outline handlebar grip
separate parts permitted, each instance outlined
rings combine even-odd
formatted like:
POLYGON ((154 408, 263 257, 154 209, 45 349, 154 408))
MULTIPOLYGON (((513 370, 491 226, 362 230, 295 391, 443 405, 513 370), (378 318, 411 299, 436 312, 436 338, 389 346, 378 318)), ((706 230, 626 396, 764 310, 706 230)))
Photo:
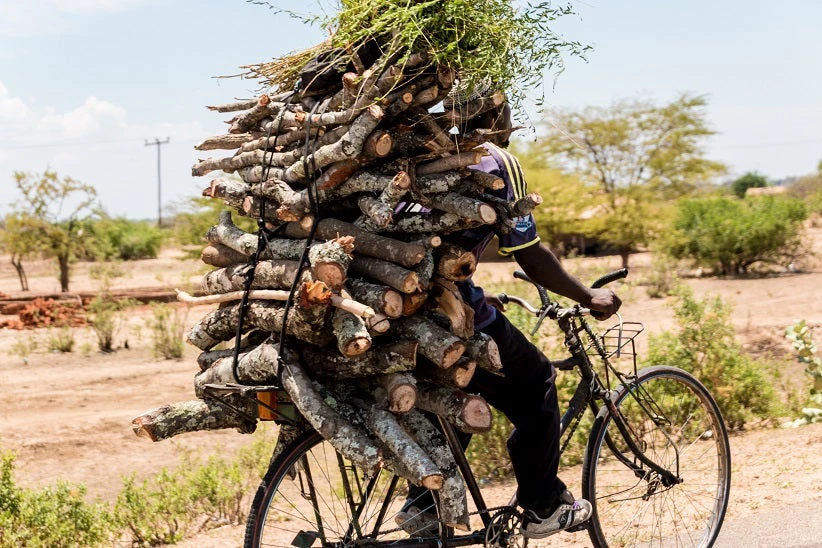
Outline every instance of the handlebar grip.
POLYGON ((623 268, 604 275, 592 283, 591 288, 600 288, 614 281, 627 277, 628 273, 628 268, 623 268))
POLYGON ((528 282, 534 285, 537 289, 541 302, 542 306, 546 306, 550 304, 550 300, 547 291, 543 287, 535 282, 524 272, 520 270, 516 270, 512 275, 516 278, 528 282))

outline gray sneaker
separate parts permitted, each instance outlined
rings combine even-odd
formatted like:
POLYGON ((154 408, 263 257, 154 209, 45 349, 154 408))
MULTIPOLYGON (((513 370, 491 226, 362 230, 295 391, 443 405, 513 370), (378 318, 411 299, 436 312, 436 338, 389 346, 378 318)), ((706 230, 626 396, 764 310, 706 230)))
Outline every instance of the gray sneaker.
POLYGON ((412 537, 424 537, 436 535, 438 531, 438 520, 435 513, 427 511, 423 511, 414 505, 409 507, 397 513, 395 517, 396 524, 412 537))
POLYGON ((576 500, 567 489, 560 497, 560 505, 553 513, 546 517, 541 517, 533 510, 525 510, 525 524, 522 528, 523 535, 528 538, 540 539, 577 526, 585 522, 592 516, 592 505, 584 499, 576 500))

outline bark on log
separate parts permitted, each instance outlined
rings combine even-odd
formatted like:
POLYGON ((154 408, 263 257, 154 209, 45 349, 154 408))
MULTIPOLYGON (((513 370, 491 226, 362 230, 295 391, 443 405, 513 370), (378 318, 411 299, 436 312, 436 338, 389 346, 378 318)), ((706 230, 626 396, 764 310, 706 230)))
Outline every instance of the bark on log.
POLYGON ((354 300, 369 306, 377 312, 384 314, 390 318, 397 318, 402 315, 403 303, 403 298, 401 294, 395 290, 383 285, 373 284, 357 279, 353 279, 349 278, 346 282, 346 286, 350 292, 354 300))
POLYGON ((237 202, 242 202, 248 193, 249 187, 246 182, 220 178, 216 178, 211 181, 209 187, 203 190, 202 195, 205 197, 220 198, 237 202))
POLYGON ((440 502, 440 517, 446 525, 465 531, 470 531, 470 522, 464 481, 459 473, 455 459, 443 435, 423 414, 416 410, 412 410, 399 418, 399 422, 431 459, 443 475, 443 484, 439 492, 440 502))
POLYGON ((352 236, 342 236, 311 247, 308 256, 314 278, 323 282, 331 288, 335 290, 339 289, 346 280, 348 268, 352 259, 352 254, 355 242, 352 236))
POLYGON ((418 316, 412 316, 395 321, 391 329, 404 338, 420 342, 419 353, 440 367, 447 368, 451 366, 461 357, 465 350, 465 343, 457 337, 429 320, 418 316))
MULTIPOLYGON (((254 272, 254 277, 251 285, 251 289, 285 289, 290 288, 297 274, 299 262, 286 260, 263 260, 258 263, 254 272)), ((246 264, 236 264, 227 267, 214 270, 204 275, 201 286, 205 294, 219 294, 243 290, 246 282, 246 277, 250 267, 246 264)), ((311 275, 307 270, 302 273, 302 281, 308 281, 311 275)))
POLYGON ((470 221, 462 218, 455 214, 436 211, 429 213, 413 213, 395 214, 392 223, 383 229, 384 232, 414 234, 437 233, 445 234, 456 231, 474 228, 483 224, 476 221, 470 221))
MULTIPOLYGON (((197 361, 201 371, 206 370, 218 360, 225 357, 233 356, 234 347, 228 349, 207 351, 203 352, 198 356, 197 361)), ((260 344, 269 337, 269 333, 261 331, 252 331, 240 340, 240 346, 241 352, 246 352, 252 348, 260 344)))
POLYGON ((282 179, 286 170, 275 167, 268 168, 260 165, 240 169, 237 172, 246 183, 258 183, 264 180, 263 177, 265 174, 265 179, 282 179))
POLYGON ((447 280, 462 281, 466 280, 472 276, 476 269, 476 258, 471 252, 449 243, 445 243, 437 249, 437 254, 436 272, 441 276, 447 280))
MULTIPOLYGON (((277 135, 265 136, 254 139, 250 139, 244 143, 239 147, 242 152, 248 152, 260 149, 266 149, 270 151, 278 151, 282 147, 286 147, 295 143, 300 143, 304 142, 306 135, 306 130, 295 128, 283 134, 277 135)), ((314 139, 325 134, 323 128, 316 127, 312 127, 309 132, 309 139, 314 139)))
POLYGON ((470 179, 475 183, 481 187, 490 190, 499 190, 505 187, 504 180, 490 173, 476 170, 470 170, 470 179))
POLYGON ((468 394, 456 388, 439 386, 428 383, 419 382, 416 406, 420 409, 436 414, 447 420, 460 430, 467 433, 481 433, 486 432, 491 428, 492 417, 490 408, 486 401, 479 396, 468 394))
POLYGON ((364 410, 366 414, 366 422, 368 429, 390 449, 397 459, 401 461, 410 474, 409 480, 430 490, 439 490, 443 484, 443 477, 436 465, 405 430, 400 425, 392 414, 386 411, 371 406, 364 410))
POLYGON ((352 261, 350 267, 351 272, 366 276, 375 280, 379 281, 404 293, 412 293, 418 290, 419 284, 419 280, 416 273, 391 262, 367 257, 355 257, 352 261))
POLYGON ((352 124, 347 134, 334 143, 319 148, 313 153, 310 163, 298 160, 285 171, 284 180, 292 182, 303 180, 309 175, 305 168, 316 169, 321 169, 336 162, 354 158, 362 152, 365 139, 374 130, 384 114, 382 109, 376 105, 372 105, 365 110, 352 124))
POLYGON ((254 99, 243 100, 232 103, 205 107, 209 110, 222 113, 246 110, 254 107, 259 102, 259 97, 254 99))
POLYGON ((473 101, 456 106, 442 113, 436 115, 436 119, 444 125, 448 127, 459 126, 481 114, 487 111, 500 106, 505 102, 505 94, 499 90, 494 92, 489 96, 481 97, 473 101))
POLYGON ((394 413, 401 414, 410 411, 414 406, 416 399, 416 381, 414 377, 408 374, 398 373, 391 373, 378 376, 376 380, 381 387, 385 391, 388 405, 388 410, 394 413))
POLYGON ((370 472, 375 472, 379 469, 381 460, 379 450, 363 431, 353 425, 325 402, 312 385, 311 381, 298 364, 289 362, 283 369, 281 377, 284 388, 301 414, 333 447, 354 464, 370 472))
POLYGON ((436 208, 449 213, 452 213, 464 219, 478 222, 482 224, 494 224, 498 218, 495 209, 491 206, 479 200, 458 194, 454 192, 450 192, 440 195, 429 196, 431 205, 436 208))
POLYGON ((473 336, 466 341, 466 349, 465 354, 476 361, 479 367, 492 373, 499 374, 502 369, 502 364, 498 346, 494 340, 487 334, 480 332, 476 332, 473 336))
POLYGON ((204 140, 193 148, 197 150, 233 150, 255 140, 254 134, 248 133, 242 133, 240 134, 229 134, 210 137, 204 140))
POLYGON ((426 252, 424 259, 420 262, 414 270, 417 274, 419 279, 419 284, 420 290, 424 291, 429 288, 435 267, 435 262, 433 249, 428 248, 426 252))
MULTIPOLYGON (((235 336, 238 322, 239 322, 239 305, 233 305, 218 309, 208 314, 191 328, 187 336, 187 341, 201 350, 205 351, 209 350, 221 342, 229 340, 235 336)), ((245 325, 246 330, 252 326, 245 325)))
POLYGON ((352 358, 347 358, 334 351, 307 346, 302 349, 302 357, 307 368, 314 374, 331 379, 352 379, 413 370, 416 365, 416 357, 418 345, 415 341, 402 341, 374 346, 368 352, 352 358))
POLYGON ((474 151, 463 152, 421 164, 416 167, 416 174, 418 177, 448 171, 455 170, 477 164, 481 161, 482 157, 488 154, 486 150, 472 150, 474 151))
POLYGON ((218 224, 211 227, 206 234, 206 238, 210 243, 223 245, 243 255, 250 256, 257 251, 258 240, 257 236, 245 232, 234 225, 229 211, 220 211, 218 224))
MULTIPOLYGON (((370 233, 351 224, 331 218, 321 219, 317 227, 316 236, 321 239, 333 239, 340 236, 354 236, 356 249, 358 254, 381 259, 407 267, 412 267, 420 262, 424 256, 425 249, 422 245, 404 242, 370 233)), ((295 223, 290 223, 285 227, 284 234, 289 237, 296 238, 305 238, 308 230, 295 223)))
POLYGON ((272 103, 268 95, 262 95, 257 102, 252 108, 245 111, 233 119, 229 129, 229 133, 235 134, 244 132, 256 126, 260 121, 269 116, 275 115, 285 106, 281 103, 272 103))
POLYGON ((333 331, 337 341, 337 347, 341 354, 346 357, 352 357, 360 355, 367 351, 371 347, 372 341, 365 324, 362 318, 343 310, 338 309, 334 311, 332 321, 333 331))
MULTIPOLYGON (((325 327, 328 307, 318 305, 309 307, 300 306, 298 297, 297 304, 289 310, 286 333, 309 343, 319 345, 327 344, 333 337, 325 327)), ((284 307, 279 303, 268 301, 250 301, 247 315, 248 323, 257 328, 276 333, 281 331, 284 314, 284 307)))
POLYGON ((419 378, 429 380, 435 384, 459 388, 463 388, 467 387, 473 377, 477 364, 475 360, 464 355, 452 366, 446 369, 438 367, 426 361, 422 361, 416 369, 415 375, 419 378))
POLYGON ((218 267, 227 267, 239 263, 243 263, 248 260, 247 256, 221 244, 212 244, 205 247, 201 254, 201 261, 208 265, 218 267))
MULTIPOLYGON (((213 399, 203 400, 197 400, 169 404, 147 412, 137 417, 132 420, 132 429, 137 436, 144 437, 156 442, 181 434, 196 431, 235 428, 242 433, 252 433, 256 428, 256 422, 231 410, 213 399)), ((242 409, 248 412, 251 417, 256 417, 256 411, 253 406, 245 403, 238 398, 232 398, 230 402, 233 407, 242 409)))
POLYGON ((237 371, 237 376, 234 375, 233 366, 233 355, 219 359, 209 368, 197 374, 194 381, 195 392, 198 397, 203 398, 206 392, 205 385, 210 384, 258 384, 269 383, 277 379, 278 361, 277 343, 264 343, 238 356, 237 371))
POLYGON ((529 193, 529 194, 518 200, 513 204, 512 213, 514 217, 519 217, 528 215, 538 206, 544 201, 538 193, 529 193))

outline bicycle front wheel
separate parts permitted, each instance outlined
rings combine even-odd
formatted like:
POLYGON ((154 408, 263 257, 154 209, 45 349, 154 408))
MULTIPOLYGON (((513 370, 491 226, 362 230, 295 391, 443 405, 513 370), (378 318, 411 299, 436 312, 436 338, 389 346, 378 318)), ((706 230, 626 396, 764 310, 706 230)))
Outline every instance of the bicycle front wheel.
POLYGON ((589 439, 583 471, 583 491, 595 510, 587 529, 596 547, 661 546, 710 547, 716 539, 725 514, 729 498, 731 463, 728 435, 717 404, 706 388, 695 377, 680 369, 667 366, 656 366, 641 370, 636 379, 620 388, 614 402, 636 446, 653 462, 674 475, 678 482, 667 481, 637 458, 618 429, 612 416, 604 410, 598 416, 589 439))
MULTIPOLYGON (((306 548, 313 547, 378 545, 408 538, 409 534, 398 527, 395 518, 405 502, 407 491, 406 482, 384 469, 369 474, 346 460, 317 433, 311 430, 300 436, 272 462, 255 496, 246 527, 245 544, 247 548, 269 547, 306 548)), ((436 512, 436 508, 427 508, 423 510, 436 512)))

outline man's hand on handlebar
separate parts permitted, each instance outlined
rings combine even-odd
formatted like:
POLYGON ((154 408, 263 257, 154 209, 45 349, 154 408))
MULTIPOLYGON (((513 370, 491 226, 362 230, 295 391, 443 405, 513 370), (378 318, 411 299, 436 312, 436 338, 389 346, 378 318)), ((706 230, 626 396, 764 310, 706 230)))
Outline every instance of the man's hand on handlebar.
POLYGON ((589 289, 591 298, 587 308, 591 309, 593 317, 599 320, 604 320, 616 313, 619 309, 622 303, 621 299, 610 289, 600 288, 589 289))
POLYGON ((506 308, 504 303, 495 295, 490 295, 486 294, 485 299, 487 304, 501 312, 505 312, 506 308))

